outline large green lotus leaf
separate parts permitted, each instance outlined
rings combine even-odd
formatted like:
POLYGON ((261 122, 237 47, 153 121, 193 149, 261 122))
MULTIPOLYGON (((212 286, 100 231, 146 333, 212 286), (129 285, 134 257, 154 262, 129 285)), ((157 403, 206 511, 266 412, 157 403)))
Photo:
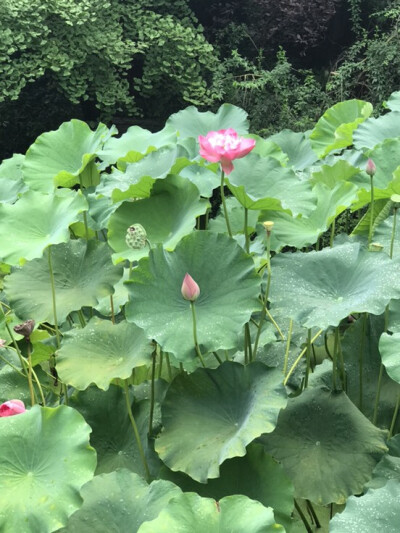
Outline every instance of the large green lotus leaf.
POLYGON ((14 203, 17 199, 19 194, 25 192, 28 188, 22 178, 22 165, 25 157, 21 154, 14 154, 11 158, 4 160, 0 165, 0 203, 14 203))
POLYGON ((338 325, 342 319, 354 312, 368 312, 379 315, 383 312, 390 298, 400 298, 400 280, 399 261, 390 259, 386 254, 369 252, 361 247, 360 243, 346 243, 317 252, 288 254, 277 256, 272 260, 273 280, 270 291, 270 298, 277 310, 308 328, 315 326, 322 328, 338 325))
POLYGON ((356 129, 353 136, 354 144, 355 148, 360 150, 367 149, 372 149, 387 139, 392 139, 400 136, 400 112, 395 111, 376 118, 369 118, 356 129))
POLYGON ((327 165, 323 165, 316 171, 311 174, 310 181, 312 183, 323 183, 332 190, 339 182, 348 181, 352 181, 352 179, 360 174, 360 170, 347 162, 347 161, 340 159, 331 166, 327 165))
POLYGON ((118 161, 120 158, 129 159, 132 153, 146 154, 147 152, 169 144, 175 143, 177 138, 175 130, 171 128, 165 128, 159 132, 153 133, 138 126, 132 126, 119 138, 113 137, 109 138, 101 150, 97 152, 98 157, 102 160, 101 167, 103 169, 118 161))
MULTIPOLYGON (((378 348, 379 340, 384 330, 385 324, 384 316, 363 315, 347 329, 341 342, 346 372, 346 389, 349 397, 365 416, 372 420, 382 359, 378 348), (363 365, 360 371, 360 359, 363 365), (362 383, 360 386, 360 378, 362 378, 362 383)), ((384 428, 390 427, 397 398, 400 391, 400 386, 388 376, 384 368, 381 377, 381 388, 377 418, 377 426, 384 428)))
POLYGON ((310 135, 310 139, 312 147, 316 152, 320 158, 325 157, 329 152, 347 147, 353 144, 353 133, 359 124, 365 121, 371 114, 373 109, 371 104, 365 101, 353 99, 338 103, 328 109, 318 121, 310 135))
POLYGON ((116 378, 127 379, 131 374, 133 368, 151 364, 151 354, 153 350, 152 346, 141 329, 124 321, 114 325, 110 321, 96 320, 89 323, 85 328, 72 330, 64 334, 61 347, 57 354, 57 372, 63 382, 71 385, 80 390, 85 390, 92 382, 101 389, 107 390, 112 379, 116 378))
POLYGON ((63 123, 58 130, 47 132, 40 135, 27 151, 23 166, 23 172, 24 180, 31 189, 49 193, 53 192, 56 186, 69 187, 79 183, 79 176, 88 164, 95 159, 96 154, 113 131, 108 129, 104 124, 100 124, 94 133, 86 123, 75 119, 63 123))
POLYGON ((170 173, 173 166, 179 153, 177 145, 166 145, 155 151, 150 152, 137 162, 128 164, 124 172, 115 168, 111 174, 102 174, 102 184, 96 188, 96 193, 112 198, 115 203, 130 198, 145 198, 149 196, 151 188, 155 180, 160 180, 165 178, 170 173))
MULTIPOLYGON (((102 297, 113 293, 113 287, 122 276, 123 270, 122 266, 114 266, 111 260, 111 252, 107 244, 96 241, 75 240, 52 247, 50 251, 52 260, 56 296, 57 318, 59 323, 63 323, 69 313, 84 306, 95 306, 102 297)), ((31 261, 5 278, 5 290, 8 298, 16 313, 23 320, 32 318, 39 322, 54 322, 51 285, 47 252, 42 258, 31 261)))
POLYGON ((283 469, 282 465, 265 452, 264 448, 259 444, 252 443, 248 446, 246 456, 238 457, 225 461, 220 468, 220 478, 210 479, 206 484, 198 483, 185 474, 172 472, 164 467, 161 473, 161 477, 174 482, 185 492, 195 492, 201 496, 213 498, 218 501, 224 497, 236 494, 241 494, 258 501, 266 507, 272 507, 277 521, 289 530, 292 522, 292 515, 294 504, 293 496, 294 490, 293 486, 283 469))
POLYGON ((304 133, 296 132, 286 129, 268 138, 268 140, 277 144, 288 157, 288 161, 286 165, 301 171, 306 169, 316 162, 317 158, 316 154, 312 149, 310 141, 304 133))
POLYGON ((387 451, 385 443, 386 432, 375 427, 354 405, 343 391, 334 392, 321 387, 306 389, 300 396, 289 400, 287 408, 280 413, 277 426, 274 433, 261 437, 266 450, 282 463, 287 473, 294 484, 296 497, 304 498, 323 505, 333 502, 344 503, 349 495, 360 493, 372 474, 373 469, 382 455, 387 451))
POLYGON ((400 432, 395 437, 391 438, 387 443, 389 451, 378 463, 373 472, 373 477, 367 485, 368 488, 376 489, 385 486, 388 480, 395 479, 400 483, 400 432))
POLYGON ((263 158, 256 154, 251 153, 244 158, 235 161, 234 169, 226 180, 228 187, 243 206, 250 209, 290 210, 294 216, 301 213, 306 214, 312 211, 315 206, 315 198, 312 192, 310 184, 306 181, 301 181, 296 175, 292 169, 282 166, 275 158, 269 157, 263 158))
POLYGON ((140 476, 125 469, 121 469, 110 473, 98 475, 82 487, 83 506, 69 518, 67 527, 62 529, 59 533, 97 533, 122 532, 136 533, 143 522, 155 519, 172 498, 182 493, 177 486, 170 482, 162 480, 157 480, 148 485, 140 476))
POLYGON ((126 306, 126 318, 146 331, 149 338, 155 339, 165 352, 171 352, 180 361, 190 360, 196 357, 193 338, 193 322, 190 303, 182 297, 181 288, 185 274, 189 273, 198 284, 201 292, 195 303, 197 322, 197 338, 202 352, 236 348, 240 328, 250 319, 252 312, 259 307, 258 297, 260 281, 254 270, 253 260, 247 256, 236 242, 225 235, 205 231, 193 232, 182 240, 172 253, 160 247, 151 250, 149 257, 140 260, 138 267, 133 270, 131 282, 127 282, 131 297, 126 306))
MULTIPOLYGON (((317 199, 317 204, 315 209, 307 216, 292 217, 289 213, 274 211, 262 211, 259 217, 260 221, 270 220, 274 222, 274 227, 271 236, 271 249, 277 251, 286 246, 292 246, 300 249, 306 246, 316 243, 320 235, 326 231, 334 219, 348 207, 349 207, 357 195, 357 187, 349 182, 339 182, 332 188, 322 183, 318 183, 314 186, 313 191, 317 199)), ((265 233, 264 229, 261 230, 265 233)))
POLYGON ((190 164, 182 169, 179 173, 179 175, 190 180, 193 184, 194 183, 199 190, 201 197, 210 197, 214 189, 220 185, 220 177, 214 172, 208 168, 197 164, 190 164))
POLYGON ((399 530, 400 516, 400 508, 399 504, 400 494, 400 481, 394 478, 381 488, 368 490, 366 494, 360 497, 353 496, 348 499, 345 510, 340 514, 338 514, 331 520, 329 530, 332 533, 353 533, 356 531, 366 533, 395 533, 399 530))
POLYGON ((400 91, 394 91, 390 96, 388 100, 383 105, 392 111, 400 111, 400 91))
POLYGON ((244 134, 248 133, 249 123, 247 117, 247 113, 242 109, 230 104, 222 104, 216 114, 209 111, 205 112, 198 111, 196 107, 191 106, 170 116, 166 124, 178 132, 180 140, 187 137, 192 137, 196 138, 200 135, 204 136, 210 131, 216 131, 222 129, 233 128, 239 134, 244 134))
POLYGON ((108 237, 110 246, 115 250, 114 258, 117 262, 127 259, 134 262, 150 252, 147 246, 141 249, 131 249, 126 242, 126 235, 129 225, 140 223, 145 229, 152 247, 161 243, 165 249, 173 250, 182 237, 193 231, 197 217, 205 213, 210 206, 208 201, 200 198, 199 191, 196 186, 186 179, 176 175, 171 175, 167 178, 156 182, 152 189, 150 198, 129 202, 125 202, 110 216, 108 237))
POLYGON ((282 150, 278 144, 268 139, 265 139, 259 136, 254 134, 247 135, 256 141, 256 144, 252 152, 262 157, 272 157, 276 159, 285 167, 288 161, 288 156, 282 150))
POLYGON ((85 195, 89 207, 87 215, 87 223, 89 228, 98 231, 102 230, 107 228, 108 222, 110 217, 115 211, 119 207, 120 203, 113 203, 109 197, 100 196, 96 193, 90 193, 85 195))
POLYGON ((69 226, 78 220, 79 214, 87 209, 87 202, 79 191, 61 190, 52 196, 33 191, 26 192, 16 203, 11 205, 7 204, 0 205, 0 235, 1 249, 0 254, 4 261, 12 265, 18 265, 22 259, 30 260, 41 257, 45 248, 50 245, 69 241, 69 226))
POLYGON ((380 339, 379 344, 379 349, 382 358, 382 362, 385 367, 388 374, 392 379, 398 383, 400 383, 400 360, 399 356, 400 340, 400 333, 394 333, 390 335, 386 333, 383 333, 380 339))
MULTIPOLYGON (((70 405, 78 410, 83 416, 92 429, 91 444, 97 451, 98 461, 96 474, 108 473, 124 467, 145 478, 144 468, 137 445, 130 419, 128 415, 124 390, 119 386, 111 385, 107 391, 102 391, 93 386, 85 390, 74 394, 69 400, 70 405)), ((152 477, 157 477, 161 463, 153 449, 153 441, 148 439, 150 402, 150 390, 146 392, 147 400, 137 396, 142 386, 134 387, 135 398, 131 395, 131 406, 142 444, 152 477)), ((166 383, 157 380, 155 390, 155 396, 154 427, 159 428, 161 424, 161 417, 159 404, 164 395, 166 383)))
MULTIPOLYGON (((370 154, 376 166, 376 173, 373 178, 374 192, 374 196, 376 200, 386 198, 390 198, 392 194, 400 194, 400 174, 395 172, 399 168, 400 154, 400 138, 396 139, 388 139, 374 149, 370 154)), ((353 210, 359 209, 370 202, 370 185, 361 188, 363 189, 359 191, 358 199, 353 206, 353 210)))
POLYGON ((4 533, 31 532, 50 533, 65 525, 69 516, 81 506, 82 499, 79 493, 81 487, 92 478, 96 463, 96 454, 89 444, 89 434, 91 430, 79 413, 70 407, 44 408, 36 405, 30 411, 14 416, 0 419, 0 490, 1 494, 0 505, 0 530, 4 533))
POLYGON ((237 495, 225 497, 218 502, 212 499, 201 497, 194 493, 185 493, 173 498, 161 512, 155 520, 143 523, 137 533, 169 533, 173 532, 186 533, 244 533, 284 533, 285 529, 275 522, 273 509, 264 507, 261 503, 251 500, 245 496, 237 495))
POLYGON ((282 375, 279 370, 270 368, 258 362, 245 366, 232 362, 225 362, 215 369, 199 368, 193 374, 178 375, 169 388, 162 406, 162 419, 164 428, 156 443, 155 448, 161 459, 171 470, 184 472, 197 481, 205 484, 207 479, 219 477, 219 467, 226 459, 246 455, 246 446, 261 434, 273 431, 280 410, 286 406, 286 392, 282 383, 282 375))

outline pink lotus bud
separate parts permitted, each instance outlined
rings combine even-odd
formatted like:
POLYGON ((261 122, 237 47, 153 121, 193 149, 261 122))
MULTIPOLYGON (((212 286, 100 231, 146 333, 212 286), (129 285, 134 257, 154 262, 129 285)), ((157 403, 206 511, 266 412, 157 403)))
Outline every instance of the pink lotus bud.
POLYGON ((200 289, 198 285, 188 273, 186 273, 182 284, 181 291, 183 298, 186 300, 192 301, 192 302, 196 300, 200 294, 200 289))
POLYGON ((366 172, 369 176, 373 177, 375 175, 376 171, 376 166, 373 161, 372 159, 368 159, 366 167, 366 172))
POLYGON ((210 162, 220 162, 222 170, 228 175, 234 169, 232 162, 234 159, 241 158, 248 154, 255 146, 256 142, 254 139, 239 137, 236 131, 231 128, 225 130, 213 131, 208 132, 205 137, 200 135, 198 138, 200 146, 200 156, 210 162))
POLYGON ((4 417, 13 416, 19 414, 20 414, 26 411, 24 403, 20 400, 16 399, 12 400, 10 400, 0 405, 0 417, 4 417))

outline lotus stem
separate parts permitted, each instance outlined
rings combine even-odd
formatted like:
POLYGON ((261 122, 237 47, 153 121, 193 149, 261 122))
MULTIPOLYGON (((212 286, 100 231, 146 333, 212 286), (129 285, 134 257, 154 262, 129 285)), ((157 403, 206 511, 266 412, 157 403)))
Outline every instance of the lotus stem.
POLYGON ((374 195, 373 178, 373 174, 371 174, 370 177, 371 190, 370 211, 369 233, 368 238, 368 244, 371 244, 373 236, 373 223, 374 203, 374 195))
POLYGON ((298 513, 304 525, 307 532, 308 533, 313 533, 312 529, 305 516, 297 502, 294 499, 294 503, 296 510, 298 513))
POLYGON ((215 351, 213 351, 213 355, 214 355, 219 364, 222 364, 222 360, 221 359, 215 351))
MULTIPOLYGON (((307 345, 300 353, 293 364, 284 380, 284 385, 286 385, 290 377, 299 363, 301 359, 306 352, 307 350, 307 345)), ((324 329, 320 329, 314 336, 311 340, 311 343, 314 343, 316 339, 320 336, 324 329)))
POLYGON ((391 423, 389 430, 389 432, 388 439, 390 439, 392 437, 395 425, 399 410, 400 406, 400 394, 399 392, 397 399, 391 423))
POLYGON ((54 325, 56 333, 57 348, 60 348, 60 334, 58 326, 57 314, 56 301, 54 274, 52 265, 51 248, 51 244, 48 247, 48 261, 50 278, 52 298, 53 315, 54 319, 54 325))
POLYGON ((110 301, 111 317, 111 321, 114 326, 115 323, 115 318, 114 303, 113 296, 114 295, 110 294, 110 301))
POLYGON ((228 233, 229 236, 232 237, 232 233, 227 209, 226 205, 224 189, 224 182, 225 174, 223 170, 221 168, 221 178, 220 189, 221 199, 223 207, 224 215, 228 233))
POLYGON ((165 354, 166 360, 168 373, 168 377, 170 382, 172 381, 172 371, 169 357, 168 353, 165 354))
POLYGON ((378 413, 379 403, 381 391, 382 384, 383 372, 384 367, 382 363, 381 362, 380 367, 378 379, 377 388, 374 407, 373 416, 372 421, 374 425, 376 425, 378 413))
POLYGON ((35 398, 32 381, 32 370, 31 351, 30 342, 31 341, 27 340, 27 346, 28 374, 28 384, 30 395, 31 403, 32 407, 35 403, 35 398))
POLYGON ((153 424, 154 409, 155 399, 155 383, 156 361, 156 357, 157 353, 156 349, 155 349, 152 354, 152 361, 151 384, 150 404, 149 425, 149 429, 148 434, 150 438, 152 436, 153 424))
POLYGON ((397 207, 394 207, 393 223, 392 230, 391 240, 390 247, 390 258, 394 258, 393 257, 394 244, 396 227, 397 215, 397 207))
POLYGON ((331 226, 330 241, 330 248, 333 248, 333 244, 335 233, 335 218, 332 222, 331 226))
POLYGON ((368 314, 364 312, 363 318, 361 338, 359 354, 359 408, 362 413, 363 406, 363 361, 365 345, 365 339, 368 314))
POLYGON ((206 366, 198 343, 197 334, 197 328, 196 319, 195 306, 193 301, 190 301, 191 311, 192 311, 193 327, 193 335, 195 346, 196 352, 200 360, 203 367, 205 368, 206 366))
POLYGON ((289 324, 288 335, 286 345, 285 356, 284 361, 283 372, 284 376, 286 376, 288 361, 289 356, 291 339, 292 335, 293 325, 293 321, 291 318, 289 324))
POLYGON ((248 232, 248 209, 246 208, 244 208, 244 226, 245 244, 246 252, 249 253, 250 253, 250 242, 248 232))
POLYGON ((150 473, 147 461, 144 452, 142 444, 139 433, 133 414, 130 401, 129 394, 129 388, 127 380, 123 380, 124 386, 125 395, 126 403, 128 414, 134 433, 136 441, 143 464, 145 471, 147 481, 150 482, 150 473))
POLYGON ((306 361, 306 373, 304 383, 304 388, 308 388, 308 382, 309 376, 311 369, 311 328, 308 328, 307 340, 306 361))

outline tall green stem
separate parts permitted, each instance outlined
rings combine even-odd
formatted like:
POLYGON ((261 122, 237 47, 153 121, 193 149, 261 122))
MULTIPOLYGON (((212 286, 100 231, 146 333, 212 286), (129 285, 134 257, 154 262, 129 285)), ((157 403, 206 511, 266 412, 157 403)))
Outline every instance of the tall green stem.
POLYGON ((224 189, 224 181, 225 175, 223 170, 221 170, 221 178, 220 189, 221 199, 223 207, 224 215, 228 233, 230 237, 232 237, 232 233, 227 209, 226 205, 224 189))
POLYGON ((380 365, 379 375, 378 377, 377 390, 375 400, 373 415, 372 421, 375 426, 377 421, 379 403, 381 391, 382 384, 383 372, 384 367, 382 363, 380 365))
POLYGON ((151 384, 151 389, 150 404, 149 427, 149 431, 148 433, 150 438, 152 436, 153 422, 154 411, 155 397, 155 383, 156 361, 156 353, 157 355, 156 349, 155 349, 152 354, 152 361, 151 384))
POLYGON ((290 319, 289 325, 288 336, 287 338, 286 347, 284 360, 283 373, 285 377, 286 375, 290 350, 290 346, 292 334, 293 326, 293 321, 294 320, 290 319))
POLYGON ((248 209, 246 208, 244 208, 244 226, 245 242, 246 252, 249 253, 250 253, 250 242, 248 232, 248 209))
POLYGON ((370 178, 371 189, 370 212, 369 232, 368 239, 368 244, 371 244, 373 236, 373 224, 374 204, 374 194, 373 179, 373 175, 371 175, 370 178))
POLYGON ((394 211, 393 222, 391 239, 390 250, 390 258, 393 258, 394 245, 396 228, 397 214, 397 207, 394 207, 394 211))
POLYGON ((313 533, 312 529, 305 516, 296 500, 294 500, 294 502, 295 508, 301 519, 304 525, 307 532, 308 533, 313 533))
POLYGON ((332 360, 333 367, 332 370, 332 384, 333 390, 337 390, 337 369, 338 349, 338 343, 337 328, 336 326, 334 337, 333 362, 332 360))
POLYGON ((359 353, 359 408, 362 413, 363 406, 363 363, 365 346, 366 330, 368 315, 367 313, 364 313, 363 318, 361 338, 359 353))
POLYGON ((331 225, 330 242, 330 248, 334 247, 333 246, 333 244, 335 233, 335 219, 334 219, 331 225))
MULTIPOLYGON (((89 233, 87 219, 87 215, 85 210, 83 213, 83 217, 85 229, 85 234, 87 242, 89 239, 89 233)), ((79 175, 80 187, 80 189, 83 195, 83 188, 82 179, 81 175, 79 175)))
POLYGON ((307 341, 306 364, 306 372, 304 384, 304 388, 307 388, 308 384, 309 375, 311 370, 311 352, 312 348, 311 339, 311 330, 310 327, 308 330, 307 341))
POLYGON ((114 295, 110 294, 110 302, 111 316, 111 320, 112 324, 115 324, 115 318, 114 303, 113 296, 114 295))
POLYGON ((48 261, 50 278, 52 297, 52 302, 54 322, 55 329, 56 333, 57 347, 60 348, 60 332, 59 332, 57 316, 56 301, 55 284, 52 264, 51 251, 51 244, 48 247, 48 261))
POLYGON ((172 380, 172 371, 169 357, 168 353, 165 354, 166 358, 167 367, 168 373, 168 377, 170 383, 172 380))
MULTIPOLYGON (((284 380, 284 385, 286 385, 290 377, 303 357, 307 350, 307 345, 300 353, 293 364, 284 380)), ((313 344, 318 337, 320 336, 324 329, 320 329, 314 336, 311 340, 311 344, 313 344)))
POLYGON ((127 380, 123 380, 125 393, 126 405, 128 413, 134 433, 139 452, 143 463, 146 475, 146 480, 150 483, 150 473, 147 461, 146 460, 142 444, 137 426, 132 411, 129 393, 129 388, 127 380))
POLYGON ((31 341, 27 340, 27 352, 28 358, 27 356, 28 362, 28 384, 30 395, 31 403, 32 407, 35 403, 35 398, 32 380, 32 370, 31 351, 30 342, 31 341))
POLYGON ((196 315, 194 302, 190 301, 191 311, 192 311, 193 327, 193 335, 195 346, 196 352, 200 360, 203 367, 206 367, 204 360, 202 356, 198 342, 197 335, 196 315))
POLYGON ((388 438, 390 439, 392 437, 395 425, 399 410, 400 406, 400 394, 398 394, 397 400, 394 411, 391 423, 389 430, 389 433, 388 438))

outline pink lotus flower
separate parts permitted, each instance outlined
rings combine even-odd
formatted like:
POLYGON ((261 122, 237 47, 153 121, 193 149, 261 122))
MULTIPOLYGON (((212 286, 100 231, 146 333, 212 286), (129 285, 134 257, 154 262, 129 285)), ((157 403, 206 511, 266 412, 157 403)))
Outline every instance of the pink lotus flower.
POLYGON ((186 273, 182 284, 181 291, 183 298, 186 300, 192 301, 192 302, 196 300, 200 294, 200 289, 198 285, 188 273, 186 273))
POLYGON ((376 171, 376 166, 372 159, 368 159, 366 167, 366 172, 369 176, 373 177, 375 175, 376 171))
POLYGON ((235 159, 241 158, 248 154, 255 146, 256 142, 254 139, 248 139, 238 136, 237 132, 231 128, 225 130, 213 131, 208 132, 205 137, 200 135, 198 138, 200 146, 200 156, 210 162, 220 162, 223 171, 227 176, 234 168, 232 161, 235 159))
POLYGON ((22 413, 26 411, 24 403, 21 400, 15 399, 6 402, 0 405, 0 417, 4 417, 13 416, 22 413))

